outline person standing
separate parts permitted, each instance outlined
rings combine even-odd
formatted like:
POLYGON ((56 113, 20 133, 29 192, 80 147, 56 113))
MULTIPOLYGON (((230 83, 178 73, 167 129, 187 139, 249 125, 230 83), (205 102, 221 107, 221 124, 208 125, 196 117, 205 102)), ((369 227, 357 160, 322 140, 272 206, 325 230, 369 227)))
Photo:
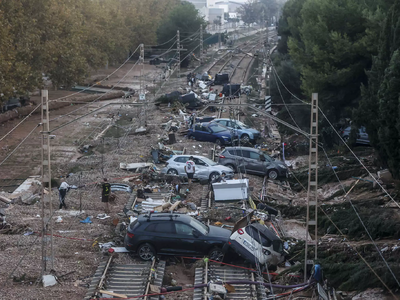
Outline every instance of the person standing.
POLYGON ((188 179, 189 185, 190 186, 195 173, 195 164, 193 160, 194 160, 193 156, 190 156, 189 160, 186 162, 185 167, 185 171, 187 175, 188 179))
POLYGON ((67 208, 65 202, 65 198, 68 191, 70 189, 70 185, 68 185, 64 179, 63 179, 61 184, 59 188, 59 198, 60 204, 59 209, 62 209, 63 205, 64 206, 66 210, 67 208))
POLYGON ((102 185, 102 202, 105 203, 105 212, 108 213, 110 212, 109 205, 109 198, 111 190, 111 186, 109 182, 108 184, 107 178, 103 178, 104 181, 102 185))

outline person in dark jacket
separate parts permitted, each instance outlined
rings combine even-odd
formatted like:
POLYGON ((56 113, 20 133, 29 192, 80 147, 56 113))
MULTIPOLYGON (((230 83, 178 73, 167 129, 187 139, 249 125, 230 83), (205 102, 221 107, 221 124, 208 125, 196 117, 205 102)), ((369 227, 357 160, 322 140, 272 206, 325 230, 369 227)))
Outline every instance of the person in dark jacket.
POLYGON ((104 181, 102 185, 102 202, 105 203, 105 212, 108 213, 110 212, 109 205, 109 198, 111 190, 111 186, 109 182, 108 184, 107 178, 104 178, 104 181))

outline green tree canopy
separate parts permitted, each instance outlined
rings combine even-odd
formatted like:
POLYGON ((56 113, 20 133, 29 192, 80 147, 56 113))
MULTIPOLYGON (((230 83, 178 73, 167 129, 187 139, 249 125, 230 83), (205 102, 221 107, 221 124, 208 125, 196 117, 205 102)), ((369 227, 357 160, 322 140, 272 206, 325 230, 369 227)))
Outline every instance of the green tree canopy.
POLYGON ((400 0, 396 0, 389 12, 378 40, 379 49, 378 53, 373 59, 373 64, 371 70, 367 72, 368 78, 368 84, 362 88, 362 98, 359 108, 355 112, 356 121, 360 124, 365 125, 373 146, 378 149, 381 158, 387 165, 396 178, 400 178, 400 117, 400 29, 400 0))
POLYGON ((180 0, 71 0, 67 1, 49 0, 1 0, 0 5, 0 93, 4 99, 15 94, 22 94, 42 86, 42 73, 49 76, 55 88, 62 86, 69 87, 85 79, 90 70, 103 66, 108 62, 118 63, 126 59, 129 52, 136 48, 140 43, 149 44, 154 44, 157 40, 156 32, 165 14, 179 4, 180 0))
POLYGON ((183 1, 183 2, 175 6, 162 21, 157 31, 158 40, 159 44, 165 44, 161 47, 166 48, 170 47, 177 41, 172 37, 176 36, 178 29, 180 32, 181 47, 189 51, 181 51, 181 59, 188 56, 181 64, 183 67, 187 65, 190 59, 189 53, 199 48, 199 36, 200 24, 205 28, 206 24, 205 20, 200 16, 198 10, 190 2, 183 1))

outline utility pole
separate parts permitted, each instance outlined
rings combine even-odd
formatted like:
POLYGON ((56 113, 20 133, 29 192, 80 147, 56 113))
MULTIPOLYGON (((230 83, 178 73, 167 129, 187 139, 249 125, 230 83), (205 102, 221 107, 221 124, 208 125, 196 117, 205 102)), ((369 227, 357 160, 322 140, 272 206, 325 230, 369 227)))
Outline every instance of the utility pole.
POLYGON ((317 247, 318 243, 317 224, 318 196, 317 192, 318 184, 318 94, 313 92, 311 102, 311 124, 310 129, 309 152, 309 163, 307 199, 306 231, 305 244, 304 280, 306 283, 307 279, 307 265, 314 265, 317 258, 317 247), (314 241, 308 242, 309 226, 315 226, 314 241), (314 262, 312 259, 308 260, 308 245, 315 247, 314 254, 314 262), (310 212, 311 207, 314 207, 314 219, 311 219, 310 212))
POLYGON ((219 23, 218 28, 219 28, 218 33, 218 49, 222 48, 221 47, 221 23, 219 23))
POLYGON ((47 261, 50 261, 51 269, 52 271, 54 268, 53 237, 52 217, 53 213, 51 194, 51 171, 50 142, 49 107, 48 90, 41 90, 41 121, 42 129, 41 133, 42 135, 41 158, 42 163, 41 170, 41 182, 42 186, 41 195, 42 233, 42 276, 47 270, 47 261), (48 185, 48 195, 46 198, 45 189, 46 182, 48 185), (48 257, 47 250, 49 240, 50 242, 50 254, 48 257), (45 202, 49 202, 49 210, 45 210, 45 202), (50 229, 50 238, 47 234, 49 227, 50 229))
MULTIPOLYGON (((146 101, 145 88, 143 77, 144 75, 144 44, 140 44, 140 51, 139 64, 141 65, 140 74, 140 86, 139 97, 139 101, 146 101)), ((139 119, 139 129, 136 130, 142 130, 143 125, 143 123, 145 128, 147 124, 146 119, 146 107, 144 106, 140 108, 139 119)))
POLYGON ((200 64, 202 64, 203 60, 203 26, 201 23, 200 28, 200 64))
POLYGON ((180 33, 178 29, 177 31, 177 54, 178 60, 177 71, 177 75, 179 79, 180 77, 180 60, 181 62, 180 55, 181 48, 180 43, 180 33))

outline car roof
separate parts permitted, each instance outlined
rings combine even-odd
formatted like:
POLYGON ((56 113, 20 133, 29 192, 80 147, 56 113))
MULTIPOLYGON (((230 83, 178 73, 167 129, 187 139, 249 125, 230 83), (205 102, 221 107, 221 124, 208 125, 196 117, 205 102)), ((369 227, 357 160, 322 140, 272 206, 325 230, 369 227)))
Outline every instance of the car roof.
POLYGON ((203 156, 196 155, 184 154, 186 155, 180 154, 182 155, 175 155, 171 156, 170 160, 171 159, 174 159, 178 157, 191 157, 191 156, 195 158, 203 159, 207 157, 203 156))
POLYGON ((272 241, 276 240, 280 240, 280 238, 275 235, 271 230, 264 226, 258 223, 254 223, 250 225, 248 225, 258 230, 269 239, 272 241))
POLYGON ((260 150, 255 148, 249 147, 235 146, 237 147, 225 147, 225 150, 243 150, 258 151, 262 151, 260 150))
POLYGON ((174 213, 175 214, 167 213, 152 213, 148 214, 143 214, 138 216, 138 221, 141 222, 145 222, 164 221, 178 221, 189 222, 191 218, 190 216, 184 214, 180 214, 174 213))

